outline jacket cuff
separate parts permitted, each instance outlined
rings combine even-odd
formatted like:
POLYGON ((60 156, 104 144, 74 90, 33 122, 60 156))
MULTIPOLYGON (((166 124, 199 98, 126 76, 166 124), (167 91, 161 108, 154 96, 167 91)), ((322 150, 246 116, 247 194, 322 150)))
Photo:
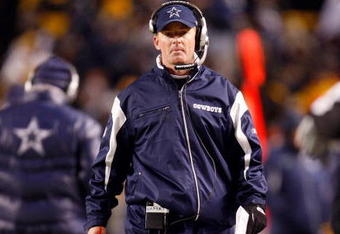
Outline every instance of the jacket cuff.
POLYGON ((84 228, 85 232, 87 232, 91 227, 98 226, 106 227, 107 223, 107 220, 103 218, 102 219, 100 218, 96 218, 89 220, 85 223, 84 228))

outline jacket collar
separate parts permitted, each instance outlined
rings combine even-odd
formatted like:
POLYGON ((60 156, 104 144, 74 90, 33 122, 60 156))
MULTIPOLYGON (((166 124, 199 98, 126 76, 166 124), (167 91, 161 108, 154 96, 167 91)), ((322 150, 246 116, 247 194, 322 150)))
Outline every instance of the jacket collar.
POLYGON ((34 100, 50 100, 58 104, 63 104, 67 103, 67 97, 65 93, 60 89, 51 85, 41 84, 35 84, 32 88, 27 94, 25 98, 27 101, 34 100))

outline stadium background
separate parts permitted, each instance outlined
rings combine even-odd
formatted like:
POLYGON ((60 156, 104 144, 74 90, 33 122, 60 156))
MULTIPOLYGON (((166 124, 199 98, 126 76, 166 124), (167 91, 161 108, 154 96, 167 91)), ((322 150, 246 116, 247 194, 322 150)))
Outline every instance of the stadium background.
MULTIPOLYGON (((339 80, 340 62, 340 2, 335 0, 194 0, 192 2, 201 8, 207 20, 210 43, 206 64, 225 76, 246 93, 247 100, 256 118, 258 131, 265 149, 265 161, 273 149, 285 144, 287 126, 293 130, 299 119, 307 112, 312 101, 339 80)), ((1 0, 0 5, 0 105, 4 104, 7 98, 15 98, 21 95, 21 88, 31 70, 50 54, 54 53, 72 62, 80 73, 80 93, 74 105, 91 115, 104 125, 108 116, 114 95, 154 65, 156 52, 152 45, 152 36, 148 29, 148 21, 151 14, 163 1, 159 0, 1 0)), ((110 225, 111 233, 121 233, 121 221, 124 216, 124 206, 114 212, 110 225)), ((326 215, 320 226, 321 233, 330 233, 326 215)), ((267 228, 265 233, 269 233, 271 228, 267 228)))

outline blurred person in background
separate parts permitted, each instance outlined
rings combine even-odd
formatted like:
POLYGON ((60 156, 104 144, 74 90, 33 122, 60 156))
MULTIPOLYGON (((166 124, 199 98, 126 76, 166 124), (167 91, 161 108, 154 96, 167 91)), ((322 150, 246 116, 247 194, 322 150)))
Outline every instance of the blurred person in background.
POLYGON ((327 221, 330 202, 327 196, 331 190, 328 181, 328 174, 324 172, 319 164, 307 159, 300 154, 300 149, 294 144, 294 136, 296 128, 301 118, 298 114, 291 111, 286 111, 281 116, 276 127, 271 127, 277 131, 272 137, 276 139, 276 145, 272 144, 271 151, 265 165, 266 178, 268 178, 268 205, 271 215, 271 221, 270 234, 317 234, 323 224, 327 221))
POLYGON ((84 111, 97 120, 98 120, 101 125, 105 125, 106 122, 110 113, 110 108, 113 100, 115 96, 114 90, 110 88, 108 80, 106 74, 101 68, 95 68, 85 73, 82 82, 77 102, 81 106, 84 111))
POLYGON ((261 160, 261 149, 252 120, 242 94, 230 81, 203 65, 208 47, 208 39, 206 22, 200 10, 195 6, 185 1, 171 1, 161 5, 152 15, 150 21, 150 31, 154 33, 153 44, 160 54, 156 59, 156 66, 149 72, 144 74, 135 82, 118 94, 114 101, 109 120, 106 127, 99 153, 92 167, 92 174, 90 180, 90 190, 86 200, 88 233, 94 234, 105 233, 107 224, 112 208, 117 206, 117 197, 122 191, 125 180, 127 211, 125 226, 125 233, 233 233, 235 228, 237 234, 258 233, 265 227, 266 219, 264 210, 267 187, 261 160))
POLYGON ((70 5, 67 0, 58 2, 49 0, 48 1, 40 0, 38 1, 20 1, 17 11, 19 19, 22 23, 18 25, 18 34, 11 43, 4 58, 3 64, 1 70, 1 74, 4 84, 11 85, 25 82, 28 72, 50 56, 57 41, 69 30, 70 18, 68 11, 70 5))
POLYGON ((332 174, 333 196, 332 195, 331 218, 331 224, 333 229, 336 234, 340 233, 340 184, 339 180, 340 172, 340 123, 339 119, 340 111, 340 82, 336 82, 327 92, 312 103, 309 114, 300 122, 297 132, 296 140, 303 150, 305 154, 317 159, 328 165, 332 174))
POLYGON ((78 74, 72 65, 59 57, 53 56, 47 59, 37 66, 25 85, 26 93, 22 94, 20 89, 10 94, 10 99, 0 112, 0 229, 0 233, 64 233, 77 234, 84 233, 83 226, 85 219, 85 206, 84 202, 87 189, 89 168, 99 147, 101 128, 96 121, 84 114, 68 106, 67 102, 71 101, 76 97, 79 81, 78 74))

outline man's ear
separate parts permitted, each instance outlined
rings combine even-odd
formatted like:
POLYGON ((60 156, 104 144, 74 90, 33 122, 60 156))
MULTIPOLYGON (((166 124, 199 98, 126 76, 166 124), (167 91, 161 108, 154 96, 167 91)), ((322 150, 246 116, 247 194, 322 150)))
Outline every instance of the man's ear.
POLYGON ((159 43, 159 39, 157 34, 156 33, 153 37, 153 39, 154 47, 158 50, 160 50, 159 43))

